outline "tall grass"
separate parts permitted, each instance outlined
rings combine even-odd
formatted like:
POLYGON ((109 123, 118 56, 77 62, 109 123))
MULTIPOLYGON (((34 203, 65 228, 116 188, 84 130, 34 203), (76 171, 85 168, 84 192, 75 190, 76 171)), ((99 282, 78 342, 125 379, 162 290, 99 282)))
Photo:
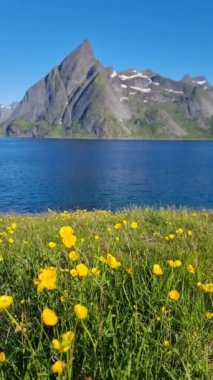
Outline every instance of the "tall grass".
POLYGON ((44 380, 48 379, 101 380, 113 379, 120 380, 213 379, 213 362, 212 349, 213 345, 212 322, 213 314, 212 297, 213 285, 205 286, 212 283, 213 231, 213 213, 204 211, 195 212, 183 210, 179 211, 169 210, 136 209, 115 213, 104 211, 87 212, 83 211, 58 213, 52 212, 40 216, 2 215, 0 221, 0 295, 13 296, 13 302, 10 306, 3 308, 0 303, 0 380, 44 380), (38 289, 39 274, 43 268, 56 268, 57 278, 55 289, 38 289), (64 226, 71 226, 77 239, 73 247, 67 249, 58 231, 64 226), (67 352, 54 348, 53 339, 62 342, 61 335, 71 330, 76 336, 68 344, 67 352), (53 309, 59 320, 52 326, 48 326, 40 316, 45 308, 53 309), (89 314, 83 320, 73 311, 76 304, 85 305, 89 314), (81 262, 89 269, 82 272, 71 271, 81 262), (76 251, 80 255, 76 261, 71 260, 76 254, 69 255, 70 251, 76 251), (171 290, 176 291, 180 298, 171 299, 171 290), (160 271, 154 271, 154 264, 159 264, 160 271), (109 253, 114 256, 110 261, 109 253), (168 260, 178 263, 173 265, 168 260))

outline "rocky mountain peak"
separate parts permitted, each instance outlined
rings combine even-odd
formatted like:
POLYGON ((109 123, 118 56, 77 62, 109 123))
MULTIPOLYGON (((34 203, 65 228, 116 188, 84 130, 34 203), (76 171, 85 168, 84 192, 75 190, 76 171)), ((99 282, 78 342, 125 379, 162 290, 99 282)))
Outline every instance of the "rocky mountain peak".
POLYGON ((43 137, 65 137, 70 136, 123 138, 134 137, 173 138, 186 138, 190 133, 192 137, 209 136, 213 133, 213 89, 209 84, 206 78, 202 76, 186 76, 180 81, 169 79, 148 69, 129 69, 117 72, 112 66, 107 68, 97 61, 89 40, 87 38, 57 66, 52 69, 47 75, 28 90, 22 100, 13 111, 0 106, 0 121, 6 119, 1 128, 7 135, 43 137))

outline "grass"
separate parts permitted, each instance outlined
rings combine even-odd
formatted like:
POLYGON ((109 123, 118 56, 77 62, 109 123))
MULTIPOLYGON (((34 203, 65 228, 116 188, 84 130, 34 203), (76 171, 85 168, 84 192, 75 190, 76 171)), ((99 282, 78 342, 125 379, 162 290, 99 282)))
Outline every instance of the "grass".
POLYGON ((6 295, 12 297, 13 302, 3 309, 1 296, 0 299, 0 380, 58 379, 89 380, 122 380, 213 379, 213 365, 212 348, 213 344, 212 323, 213 312, 212 297, 212 285, 208 288, 204 285, 212 283, 213 229, 213 213, 205 211, 134 209, 115 213, 104 211, 87 212, 83 211, 57 213, 53 212, 43 215, 0 215, 0 296, 6 295), (42 279, 40 270, 45 268, 57 274, 57 278, 42 279), (53 310, 58 317, 58 321, 49 315, 46 321, 41 316, 45 308, 53 310), (71 226, 74 231, 66 236, 60 238, 59 231, 62 226, 71 226), (64 338, 60 335, 71 331, 76 335, 74 339, 69 338, 63 353, 64 338), (86 307, 77 315, 73 309, 77 303, 86 307), (174 300, 169 295, 170 290, 177 290, 174 300), (168 263, 168 259, 175 261, 178 266, 172 267, 168 263), (69 255, 70 251, 78 252, 69 255), (79 262, 85 265, 78 267, 79 262), (52 321, 53 326, 47 326, 52 321))

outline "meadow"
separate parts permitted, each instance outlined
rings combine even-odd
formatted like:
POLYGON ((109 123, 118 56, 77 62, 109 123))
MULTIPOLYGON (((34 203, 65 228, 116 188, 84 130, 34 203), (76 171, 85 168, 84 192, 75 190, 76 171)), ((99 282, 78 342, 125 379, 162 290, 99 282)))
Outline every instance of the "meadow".
POLYGON ((213 212, 201 210, 132 209, 114 213, 102 210, 91 212, 81 210, 70 213, 66 211, 59 213, 51 211, 42 215, 0 215, 0 380, 45 380, 49 379, 74 380, 154 380, 213 379, 213 335, 212 331, 213 309, 212 301, 213 283, 212 275, 213 249, 213 212))

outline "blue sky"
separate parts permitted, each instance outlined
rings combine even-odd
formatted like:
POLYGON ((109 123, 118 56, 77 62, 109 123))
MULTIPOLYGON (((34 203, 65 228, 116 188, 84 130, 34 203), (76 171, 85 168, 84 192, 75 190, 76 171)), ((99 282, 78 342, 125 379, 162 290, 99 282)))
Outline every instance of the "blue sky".
POLYGON ((1 40, 0 69, 0 103, 6 104, 21 99, 27 89, 38 80, 47 74, 53 66, 60 63, 70 52, 86 38, 90 40, 97 58, 106 66, 112 66, 118 70, 129 68, 149 68, 166 76, 175 79, 180 79, 185 74, 197 75, 202 74, 208 77, 209 81, 213 84, 213 0, 195 0, 87 0, 2 0, 0 10, 0 36, 1 40))

